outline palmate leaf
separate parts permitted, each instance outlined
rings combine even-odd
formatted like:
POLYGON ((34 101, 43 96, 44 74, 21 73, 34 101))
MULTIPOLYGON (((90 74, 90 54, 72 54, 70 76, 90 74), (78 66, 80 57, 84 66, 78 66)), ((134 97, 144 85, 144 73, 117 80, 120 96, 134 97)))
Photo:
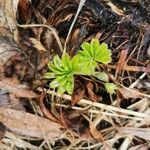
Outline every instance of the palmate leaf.
POLYGON ((60 66, 61 68, 62 64, 60 57, 57 55, 55 55, 53 60, 55 67, 59 68, 60 66))
POLYGON ((96 53, 96 61, 99 62, 104 63, 102 64, 107 64, 111 62, 112 61, 111 56, 111 52, 108 48, 106 43, 102 43, 99 48, 99 51, 97 48, 96 53))
POLYGON ((56 74, 52 72, 48 72, 45 74, 45 78, 50 79, 52 79, 56 77, 55 75, 56 74))
POLYGON ((52 64, 51 62, 49 63, 48 64, 49 69, 55 73, 56 75, 60 75, 67 74, 67 73, 72 71, 72 60, 71 62, 70 58, 68 54, 64 54, 62 57, 62 59, 60 59, 58 55, 55 56, 52 64))
POLYGON ((66 75, 62 77, 57 77, 56 79, 59 83, 58 91, 61 95, 62 94, 66 91, 69 93, 67 94, 72 94, 74 86, 74 80, 73 75, 69 75, 71 74, 67 75, 66 75))
POLYGON ((83 49, 82 53, 85 53, 82 55, 87 56, 93 57, 94 55, 93 56, 94 53, 93 48, 91 44, 87 42, 83 42, 81 46, 82 50, 83 49))
POLYGON ((70 57, 66 52, 64 55, 63 53, 62 60, 62 66, 66 69, 72 69, 72 62, 70 57))
POLYGON ((95 70, 95 68, 97 64, 94 60, 89 57, 85 57, 79 54, 78 54, 72 59, 73 63, 73 67, 75 71, 75 74, 82 75, 92 75, 95 70))
POLYGON ((54 89, 60 85, 59 83, 56 79, 54 80, 49 84, 50 88, 54 89))
POLYGON ((53 62, 48 63, 48 66, 51 71, 51 72, 46 73, 45 76, 45 77, 50 79, 53 78, 54 78, 53 82, 52 80, 49 86, 54 89, 56 88, 58 92, 62 94, 66 91, 70 94, 72 93, 74 86, 74 79, 73 77, 74 73, 73 62, 70 57, 66 52, 62 57, 60 60, 60 57, 58 55, 54 56, 53 62))
POLYGON ((66 88, 67 87, 63 86, 60 85, 57 90, 57 91, 59 94, 63 94, 66 90, 66 88))
POLYGON ((106 43, 102 43, 101 45, 97 39, 93 39, 92 38, 91 43, 85 42, 83 42, 82 46, 81 44, 82 50, 79 50, 78 54, 82 57, 86 58, 87 60, 91 60, 90 59, 94 61, 100 62, 104 64, 107 64, 111 62, 111 52, 108 48, 106 43))
POLYGON ((98 40, 96 39, 92 39, 91 42, 92 48, 93 46, 94 55, 93 56, 96 61, 96 57, 100 50, 100 44, 98 40))
POLYGON ((61 74, 64 70, 60 67, 55 66, 53 63, 49 62, 48 64, 48 68, 53 72, 56 74, 61 74))
POLYGON ((74 87, 74 80, 73 76, 69 78, 67 83, 66 86, 66 91, 69 93, 67 94, 72 94, 74 87))
POLYGON ((92 60, 85 60, 84 63, 81 64, 80 72, 78 72, 82 75, 88 75, 88 76, 92 75, 95 70, 96 64, 96 62, 92 60))

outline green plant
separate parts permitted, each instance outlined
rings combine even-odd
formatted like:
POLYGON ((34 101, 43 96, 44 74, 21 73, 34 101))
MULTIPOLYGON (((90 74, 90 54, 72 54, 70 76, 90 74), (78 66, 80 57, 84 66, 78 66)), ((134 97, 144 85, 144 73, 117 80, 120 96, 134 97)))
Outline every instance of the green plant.
POLYGON ((65 93, 63 92, 67 91, 67 93, 72 94, 74 87, 74 76, 76 75, 80 75, 93 76, 99 79, 100 80, 104 81, 105 86, 107 91, 111 94, 113 94, 116 87, 113 83, 108 83, 109 78, 107 74, 104 72, 100 72, 96 71, 97 63, 100 63, 107 64, 111 62, 111 52, 108 48, 107 44, 105 43, 100 44, 98 40, 97 39, 93 39, 92 38, 91 43, 85 42, 83 42, 81 46, 82 50, 79 50, 77 54, 72 58, 66 53, 63 54, 61 58, 58 55, 54 56, 53 62, 48 62, 48 66, 51 71, 46 73, 45 77, 49 79, 53 79, 49 86, 54 89, 57 88, 58 93, 65 93))

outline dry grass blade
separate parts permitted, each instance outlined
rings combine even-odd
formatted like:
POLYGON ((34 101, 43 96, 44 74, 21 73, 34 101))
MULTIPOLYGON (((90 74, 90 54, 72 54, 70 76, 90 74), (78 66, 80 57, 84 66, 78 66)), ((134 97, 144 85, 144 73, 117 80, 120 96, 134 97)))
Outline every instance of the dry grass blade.
MULTIPOLYGON (((130 71, 135 72, 145 72, 150 73, 150 68, 147 67, 135 66, 124 65, 122 68, 122 70, 130 71)), ((118 65, 104 65, 107 66, 108 68, 115 69, 116 71, 117 66, 118 65)))
MULTIPOLYGON (((87 109, 90 107, 83 108, 74 106, 70 108, 72 108, 72 109, 80 111, 85 111, 86 110, 90 113, 94 114, 98 114, 96 115, 101 114, 106 116, 110 116, 116 118, 120 118, 131 119, 139 121, 144 121, 144 118, 134 117, 129 116, 127 115, 123 115, 115 113, 109 112, 100 111, 91 109, 87 109)), ((56 103, 55 105, 59 107, 68 108, 68 106, 61 104, 56 103)))
MULTIPOLYGON (((87 105, 96 107, 100 109, 114 112, 119 112, 125 114, 131 115, 142 118, 147 119, 149 119, 148 115, 147 115, 143 113, 133 111, 120 108, 119 108, 112 106, 108 105, 95 102, 92 102, 85 99, 81 99, 78 103, 79 104, 87 105)), ((55 95, 56 96, 63 98, 67 100, 71 100, 71 96, 70 95, 62 94, 64 95, 59 94, 56 92, 50 90, 46 90, 46 93, 55 95)), ((43 90, 40 88, 37 89, 42 92, 43 90)))
POLYGON ((67 43, 69 39, 69 37, 74 25, 79 14, 79 13, 81 10, 83 6, 86 1, 87 0, 81 0, 79 4, 79 6, 77 10, 76 14, 72 23, 69 29, 69 32, 68 32, 66 40, 64 46, 64 52, 63 53, 67 52, 66 51, 67 43))

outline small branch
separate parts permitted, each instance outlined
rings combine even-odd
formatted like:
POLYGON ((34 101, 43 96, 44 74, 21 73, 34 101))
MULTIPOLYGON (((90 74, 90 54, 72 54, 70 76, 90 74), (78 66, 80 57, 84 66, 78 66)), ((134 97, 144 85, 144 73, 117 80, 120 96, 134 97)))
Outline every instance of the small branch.
MULTIPOLYGON (((114 117, 118 117, 127 119, 131 119, 139 121, 143 121, 145 119, 141 118, 136 117, 138 118, 135 117, 132 117, 124 115, 116 114, 108 112, 104 112, 96 110, 91 109, 87 109, 87 111, 89 111, 91 113, 97 114, 101 114, 114 117)), ((80 111, 85 111, 86 109, 87 108, 83 108, 74 106, 70 108, 72 108, 72 109, 80 111)), ((68 108, 68 106, 61 104, 56 103, 55 106, 61 107, 68 108)))

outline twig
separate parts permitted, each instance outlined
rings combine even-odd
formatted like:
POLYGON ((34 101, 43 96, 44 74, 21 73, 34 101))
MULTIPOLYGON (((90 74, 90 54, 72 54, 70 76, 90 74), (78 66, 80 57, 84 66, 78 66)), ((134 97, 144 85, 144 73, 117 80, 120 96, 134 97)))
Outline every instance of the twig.
POLYGON ((146 72, 144 73, 134 82, 129 86, 129 88, 133 88, 137 85, 139 81, 143 79, 147 74, 146 72))
MULTIPOLYGON (((104 112, 96 110, 91 109, 87 109, 90 113, 101 114, 114 117, 118 117, 127 119, 131 119, 139 121, 143 121, 144 119, 143 118, 139 118, 127 116, 125 115, 115 114, 108 112, 104 112)), ((73 106, 74 107, 70 107, 75 110, 83 111, 86 109, 84 108, 73 106)), ((61 104, 56 103, 55 105, 61 107, 68 108, 68 106, 61 104)))
MULTIPOLYGON (((120 108, 119 108, 112 106, 99 103, 86 100, 87 99, 82 99, 77 103, 82 104, 86 104, 92 106, 97 107, 103 110, 118 112, 134 116, 140 117, 146 119, 148 119, 149 118, 147 114, 146 116, 146 114, 133 111, 120 108)), ((66 99, 71 101, 71 96, 66 94, 60 94, 56 92, 49 90, 44 89, 46 90, 46 93, 55 95, 56 96, 66 99)), ((42 88, 38 88, 38 91, 43 91, 42 88)))

